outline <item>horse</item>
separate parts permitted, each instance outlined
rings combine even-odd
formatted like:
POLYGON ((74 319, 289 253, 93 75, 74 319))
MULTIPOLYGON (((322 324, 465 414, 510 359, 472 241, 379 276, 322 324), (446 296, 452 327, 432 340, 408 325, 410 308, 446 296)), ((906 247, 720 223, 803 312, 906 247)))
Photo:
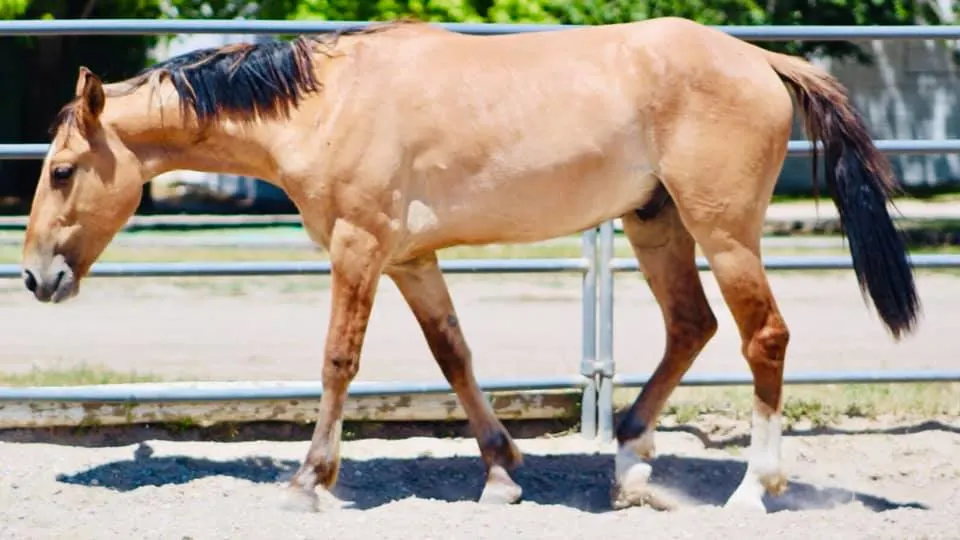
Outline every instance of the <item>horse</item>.
POLYGON ((484 37, 462 34, 420 21, 393 21, 281 41, 195 50, 149 67, 129 79, 107 84, 81 65, 73 96, 55 119, 25 233, 22 262, 24 285, 41 302, 61 303, 77 295, 84 276, 139 204, 143 183, 161 173, 181 169, 255 176, 280 187, 293 202, 312 241, 327 251, 331 262, 331 301, 323 353, 321 402, 310 446, 301 466, 281 488, 291 506, 317 512, 318 494, 335 486, 339 469, 342 414, 348 388, 357 372, 371 310, 382 275, 392 280, 414 315, 435 360, 465 412, 485 467, 480 503, 509 504, 521 501, 523 491, 511 476, 524 457, 478 388, 471 354, 435 252, 448 246, 532 242, 578 233, 618 217, 663 317, 666 345, 655 373, 617 423, 611 505, 620 508, 665 500, 650 484, 656 422, 669 396, 718 328, 695 263, 695 246, 702 248, 739 330, 755 396, 747 470, 724 507, 764 511, 763 494, 779 495, 787 487, 780 450, 783 371, 790 333, 768 283, 759 248, 764 217, 787 152, 795 111, 814 146, 814 187, 822 158, 826 186, 841 218, 864 304, 873 306, 894 342, 916 329, 921 311, 911 263, 887 208, 899 189, 888 161, 874 145, 844 86, 827 72, 800 58, 772 52, 696 22, 669 17, 627 23, 484 37))

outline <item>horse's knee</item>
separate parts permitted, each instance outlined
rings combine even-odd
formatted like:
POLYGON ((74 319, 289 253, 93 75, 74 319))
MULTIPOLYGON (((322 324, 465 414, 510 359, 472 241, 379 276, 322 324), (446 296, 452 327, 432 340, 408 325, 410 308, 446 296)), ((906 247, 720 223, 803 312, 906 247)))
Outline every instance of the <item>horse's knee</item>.
POLYGON ((767 367, 774 367, 781 368, 786 355, 786 351, 790 338, 790 332, 783 319, 779 314, 772 312, 766 318, 765 323, 754 332, 744 343, 745 350, 744 354, 752 366, 760 368, 767 367))
POLYGON ((322 370, 323 380, 337 384, 341 384, 352 381, 359 369, 359 361, 355 356, 347 355, 331 355, 326 360, 322 370))
POLYGON ((781 316, 772 312, 767 318, 765 324, 752 334, 744 343, 744 353, 754 377, 754 387, 756 396, 770 412, 779 410, 781 399, 785 356, 790 337, 789 331, 781 316))

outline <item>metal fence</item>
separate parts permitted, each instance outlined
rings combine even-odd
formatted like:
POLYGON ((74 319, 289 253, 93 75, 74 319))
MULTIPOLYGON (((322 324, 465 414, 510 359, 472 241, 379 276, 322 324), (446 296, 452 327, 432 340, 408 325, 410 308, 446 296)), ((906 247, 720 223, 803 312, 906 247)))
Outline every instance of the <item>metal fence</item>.
MULTIPOLYGON (((579 375, 529 380, 480 381, 484 391, 582 389, 582 435, 609 440, 613 435, 613 387, 635 387, 645 385, 647 374, 617 375, 613 353, 614 273, 639 270, 636 260, 614 258, 614 226, 607 222, 582 234, 582 257, 571 259, 479 260, 444 261, 441 268, 448 273, 529 273, 574 272, 582 275, 582 346, 579 375)), ((201 387, 120 385, 112 387, 50 388, 0 388, 0 402, 143 402, 252 400, 317 398, 323 391, 318 381, 279 385, 205 384, 201 387)), ((0 36, 31 35, 107 35, 222 34, 289 34, 324 32, 371 23, 332 21, 155 20, 96 20, 0 21, 0 36)), ((717 26, 733 36, 754 41, 898 39, 960 39, 960 26, 847 26, 825 27, 795 26, 717 26)), ((97 263, 92 270, 93 276, 208 276, 330 274, 328 262, 238 262, 230 263, 97 263)), ((787 374, 785 384, 960 381, 960 371, 876 371, 787 374)), ((446 383, 356 383, 351 386, 350 395, 440 394, 451 391, 446 383)), ((766 269, 819 270, 852 268, 849 256, 825 256, 821 257, 769 257, 764 260, 766 269)), ((881 140, 876 143, 883 152, 914 154, 960 153, 960 140, 881 140)), ((467 34, 486 35, 559 30, 565 25, 440 24, 449 29, 467 34)), ((682 386, 751 385, 750 375, 690 375, 683 378, 682 386)), ((49 148, 44 144, 0 144, 0 159, 41 159, 49 148)), ((960 268, 960 255, 914 255, 911 260, 919 268, 960 268)), ((812 147, 808 141, 790 141, 790 155, 808 155, 812 147)), ((17 265, 0 265, 1 278, 19 278, 20 270, 17 265)), ((697 259, 699 269, 709 269, 705 260, 697 259)))

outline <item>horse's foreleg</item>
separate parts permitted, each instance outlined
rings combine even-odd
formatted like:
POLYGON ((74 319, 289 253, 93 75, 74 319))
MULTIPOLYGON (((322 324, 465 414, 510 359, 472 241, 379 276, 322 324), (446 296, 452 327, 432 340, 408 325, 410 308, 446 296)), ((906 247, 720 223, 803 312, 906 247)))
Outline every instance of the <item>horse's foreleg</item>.
POLYGON ((475 379, 472 366, 471 353, 459 324, 448 289, 437 262, 433 253, 387 271, 411 309, 444 376, 455 392, 467 416, 470 427, 477 440, 482 457, 487 469, 487 481, 479 501, 489 503, 513 503, 520 499, 521 489, 509 476, 508 471, 521 463, 521 454, 483 395, 475 379))
POLYGON ((668 399, 701 350, 716 332, 717 322, 705 296, 695 263, 694 241, 678 218, 673 204, 669 203, 651 220, 641 220, 633 213, 623 216, 623 226, 647 282, 662 311, 666 330, 665 349, 659 365, 630 408, 622 417, 617 427, 616 484, 612 503, 615 508, 646 504, 662 509, 671 508, 672 502, 649 488, 648 481, 652 468, 646 461, 655 457, 654 434, 658 417, 668 399))
POLYGON ((315 490, 318 485, 328 489, 336 482, 340 460, 339 450, 342 425, 342 415, 348 387, 358 371, 360 354, 382 267, 383 258, 380 243, 373 234, 342 221, 337 221, 331 237, 330 254, 332 270, 330 319, 326 338, 322 376, 323 392, 317 421, 309 450, 302 466, 289 482, 290 503, 316 510, 317 498, 315 490))

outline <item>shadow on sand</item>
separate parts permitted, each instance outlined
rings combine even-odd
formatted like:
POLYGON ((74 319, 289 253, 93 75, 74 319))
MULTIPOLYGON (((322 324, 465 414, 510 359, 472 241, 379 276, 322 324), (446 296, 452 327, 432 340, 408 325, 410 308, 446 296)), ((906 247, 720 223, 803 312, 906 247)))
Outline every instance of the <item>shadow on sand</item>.
MULTIPOLYGON (((937 421, 928 421, 915 424, 883 428, 848 429, 833 427, 817 427, 799 430, 795 429, 783 431, 783 437, 808 436, 861 435, 906 435, 932 431, 938 431, 955 434, 960 434, 960 427, 937 421)), ((713 438, 704 431, 695 426, 689 425, 681 425, 674 427, 658 427, 656 431, 688 433, 698 438, 705 448, 712 449, 721 449, 732 446, 745 448, 749 446, 750 440, 749 433, 726 438, 713 438)))
MULTIPOLYGON (((483 468, 477 457, 424 457, 414 459, 343 460, 339 480, 334 493, 355 508, 369 509, 408 497, 454 501, 475 501, 482 490, 483 468)), ((142 442, 134 459, 108 463, 75 474, 57 476, 60 482, 127 492, 141 487, 180 484, 207 477, 221 475, 259 483, 276 483, 288 478, 300 464, 293 461, 279 461, 264 456, 228 461, 218 461, 184 456, 152 457, 150 448, 142 442)), ((593 513, 611 512, 610 497, 612 458, 608 455, 565 454, 552 456, 526 455, 524 466, 515 471, 514 478, 523 487, 525 501, 547 505, 561 505, 593 513)), ((744 472, 745 464, 737 461, 681 457, 665 455, 655 459, 652 482, 684 496, 695 504, 722 505, 733 491, 744 472)), ((820 488, 800 482, 791 482, 785 495, 766 500, 769 511, 827 509, 857 500, 865 507, 877 512, 900 508, 926 508, 921 504, 895 502, 884 498, 837 488, 820 488)))

